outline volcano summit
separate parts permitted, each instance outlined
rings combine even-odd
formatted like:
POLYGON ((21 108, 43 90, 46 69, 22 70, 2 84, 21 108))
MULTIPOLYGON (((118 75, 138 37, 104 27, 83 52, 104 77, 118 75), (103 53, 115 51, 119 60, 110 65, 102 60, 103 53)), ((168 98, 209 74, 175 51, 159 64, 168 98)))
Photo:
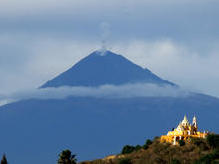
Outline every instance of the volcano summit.
POLYGON ((95 51, 88 56, 83 59, 76 64, 70 69, 58 76, 44 84, 41 88, 51 87, 70 86, 85 86, 94 87, 108 84, 113 85, 119 85, 131 83, 151 83, 161 85, 168 85, 175 86, 175 84, 160 78, 147 69, 143 69, 143 68, 133 63, 127 59, 120 55, 118 55, 110 51, 105 51, 103 56, 101 51, 95 51))

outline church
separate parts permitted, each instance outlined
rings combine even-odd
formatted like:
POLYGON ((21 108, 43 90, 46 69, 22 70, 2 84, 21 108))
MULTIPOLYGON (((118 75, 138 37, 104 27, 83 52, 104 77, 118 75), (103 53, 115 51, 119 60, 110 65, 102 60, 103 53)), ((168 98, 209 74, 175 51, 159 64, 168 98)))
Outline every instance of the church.
POLYGON ((206 138, 208 134, 209 133, 203 132, 198 131, 197 119, 194 115, 192 124, 190 124, 186 116, 183 117, 185 118, 181 121, 176 129, 173 129, 173 131, 169 131, 166 135, 161 136, 160 142, 161 141, 162 143, 166 142, 174 144, 172 145, 177 145, 179 140, 184 140, 185 142, 189 142, 191 138, 206 138))

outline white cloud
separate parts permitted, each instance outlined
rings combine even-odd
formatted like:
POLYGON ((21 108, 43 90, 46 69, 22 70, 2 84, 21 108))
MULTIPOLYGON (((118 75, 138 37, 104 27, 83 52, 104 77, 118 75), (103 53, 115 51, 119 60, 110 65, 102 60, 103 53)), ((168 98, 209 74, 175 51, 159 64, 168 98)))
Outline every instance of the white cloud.
POLYGON ((164 78, 174 82, 184 87, 200 91, 209 94, 216 96, 219 96, 219 88, 217 84, 219 80, 218 72, 219 68, 217 62, 219 59, 219 53, 218 44, 215 43, 215 48, 210 49, 203 54, 200 50, 196 50, 189 46, 186 46, 170 40, 162 40, 158 41, 150 42, 140 41, 135 41, 125 45, 118 45, 116 48, 118 52, 123 54, 131 60, 140 65, 148 68, 160 76, 164 78))
POLYGON ((59 74, 68 69, 82 58, 86 56, 91 52, 99 48, 97 43, 84 42, 76 41, 65 39, 58 39, 58 40, 45 37, 31 37, 23 35, 19 36, 12 36, 10 35, 6 37, 2 37, 2 39, 0 42, 0 78, 1 76, 0 85, 0 93, 9 93, 13 92, 27 89, 36 88, 42 85, 43 83, 59 74), (19 46, 19 49, 15 48, 19 46))
POLYGON ((66 98, 70 96, 83 97, 109 98, 122 98, 145 97, 184 97, 192 94, 187 91, 182 89, 170 86, 160 86, 153 84, 147 84, 139 83, 137 84, 129 84, 117 86, 111 85, 105 85, 98 87, 62 87, 56 88, 34 89, 20 92, 16 92, 5 96, 1 96, 0 99, 0 105, 4 105, 11 102, 28 99, 62 99, 66 98))

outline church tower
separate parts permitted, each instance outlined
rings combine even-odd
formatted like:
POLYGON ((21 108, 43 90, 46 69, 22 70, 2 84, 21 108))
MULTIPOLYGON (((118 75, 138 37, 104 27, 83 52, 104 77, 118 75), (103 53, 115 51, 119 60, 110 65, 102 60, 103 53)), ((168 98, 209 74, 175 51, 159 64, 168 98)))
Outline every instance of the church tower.
POLYGON ((197 120, 195 116, 193 118, 193 125, 196 129, 197 127, 197 120))
POLYGON ((182 122, 182 126, 189 126, 190 125, 188 120, 185 114, 183 121, 182 122))

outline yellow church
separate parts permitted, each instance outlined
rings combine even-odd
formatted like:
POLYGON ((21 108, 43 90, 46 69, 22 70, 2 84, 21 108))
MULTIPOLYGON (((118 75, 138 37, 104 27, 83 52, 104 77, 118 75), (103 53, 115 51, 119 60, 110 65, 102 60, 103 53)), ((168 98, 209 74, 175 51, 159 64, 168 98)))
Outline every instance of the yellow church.
POLYGON ((181 121, 176 129, 173 129, 173 131, 169 131, 166 135, 161 136, 160 142, 161 141, 162 143, 166 142, 174 144, 172 145, 177 145, 179 140, 183 140, 187 142, 189 142, 192 137, 195 138, 206 138, 208 134, 208 132, 200 132, 198 131, 197 120, 195 116, 194 115, 192 124, 190 124, 186 116, 183 117, 185 118, 181 121))

